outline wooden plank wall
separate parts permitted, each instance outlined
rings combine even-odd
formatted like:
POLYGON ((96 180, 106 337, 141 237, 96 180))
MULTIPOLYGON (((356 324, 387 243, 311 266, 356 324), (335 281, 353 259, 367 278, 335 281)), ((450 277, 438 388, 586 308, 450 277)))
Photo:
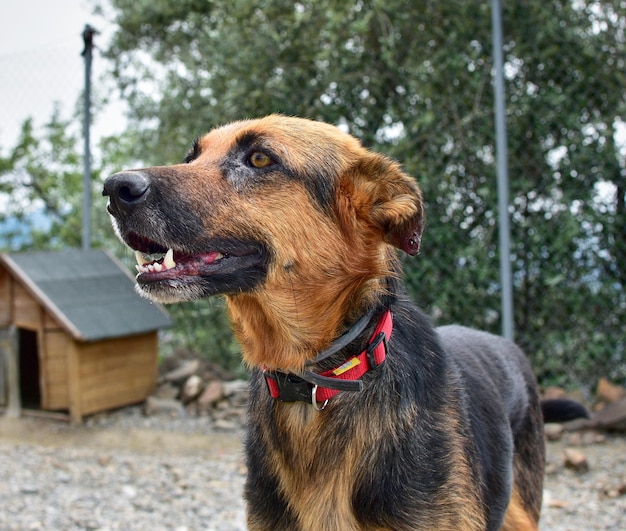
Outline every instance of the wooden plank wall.
POLYGON ((19 328, 37 331, 40 327, 41 321, 41 316, 40 307, 38 303, 23 286, 17 283, 13 283, 13 287, 12 291, 13 297, 12 319, 14 324, 19 328))
POLYGON ((11 289, 13 281, 6 269, 0 267, 0 327, 3 328, 8 327, 11 323, 11 308, 12 304, 11 289))
POLYGON ((42 400, 41 409, 52 410, 69 409, 67 356, 70 340, 65 332, 60 329, 48 329, 43 332, 42 359, 40 363, 41 393, 42 400))
MULTIPOLYGON (((68 371, 78 371, 71 379, 79 381, 80 398, 77 402, 70 400, 78 406, 81 415, 141 402, 152 392, 156 383, 157 369, 158 333, 152 333, 91 343, 75 342, 77 367, 72 368, 73 363, 68 361, 68 371)), ((73 419, 75 412, 71 412, 73 419)))

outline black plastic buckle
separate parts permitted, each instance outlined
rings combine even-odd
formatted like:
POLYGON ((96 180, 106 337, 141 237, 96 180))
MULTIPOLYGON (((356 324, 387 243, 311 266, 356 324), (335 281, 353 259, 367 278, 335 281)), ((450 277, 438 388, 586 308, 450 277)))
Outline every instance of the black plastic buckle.
POLYGON ((376 361, 374 352, 379 345, 383 343, 385 351, 385 359, 388 352, 387 340, 385 332, 379 332, 372 341, 371 341, 366 350, 366 355, 369 365, 371 371, 375 369, 384 362, 384 358, 379 365, 376 361))
POLYGON ((279 391, 279 400, 285 402, 303 401, 310 403, 311 399, 313 386, 308 382, 297 376, 289 373, 276 372, 268 373, 265 375, 276 381, 279 391))

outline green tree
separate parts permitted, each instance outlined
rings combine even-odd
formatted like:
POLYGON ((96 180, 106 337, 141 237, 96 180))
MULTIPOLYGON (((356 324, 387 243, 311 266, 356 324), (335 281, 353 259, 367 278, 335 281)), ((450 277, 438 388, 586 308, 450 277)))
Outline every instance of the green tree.
POLYGON ((18 228, 18 234, 4 233, 4 247, 15 250, 34 249, 50 249, 80 246, 82 194, 82 158, 78 148, 81 144, 80 133, 72 128, 74 120, 61 117, 61 109, 57 107, 47 123, 39 130, 34 125, 32 119, 27 119, 23 124, 17 142, 6 157, 0 157, 0 200, 5 206, 0 215, 0 223, 9 220, 18 228))
MULTIPOLYGON (((419 303, 440 322, 454 321, 498 331, 500 319, 494 154, 490 3, 461 0, 446 2, 395 0, 337 1, 235 0, 231 2, 128 0, 110 0, 118 29, 108 51, 119 86, 131 109, 131 120, 137 132, 134 156, 148 164, 180 161, 192 139, 219 123, 275 112, 304 116, 340 124, 369 146, 398 158, 419 181, 428 203, 428 225, 421 257, 405 261, 410 289, 419 303)), ((600 372, 626 379, 626 354, 623 336, 626 308, 623 236, 626 222, 624 149, 615 133, 624 123, 626 3, 619 1, 533 1, 504 3, 506 69, 517 339, 526 348, 544 381, 588 382, 600 372)))

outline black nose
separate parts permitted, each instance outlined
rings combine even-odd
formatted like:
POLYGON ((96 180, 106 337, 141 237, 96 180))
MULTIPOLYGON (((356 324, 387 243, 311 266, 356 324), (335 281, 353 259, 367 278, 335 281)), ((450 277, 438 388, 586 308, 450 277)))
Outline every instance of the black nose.
POLYGON ((135 208, 146 200, 150 194, 150 180, 146 175, 139 171, 117 173, 107 178, 104 183, 103 196, 109 196, 110 200, 108 206, 109 212, 115 216, 120 215, 128 214, 135 208))

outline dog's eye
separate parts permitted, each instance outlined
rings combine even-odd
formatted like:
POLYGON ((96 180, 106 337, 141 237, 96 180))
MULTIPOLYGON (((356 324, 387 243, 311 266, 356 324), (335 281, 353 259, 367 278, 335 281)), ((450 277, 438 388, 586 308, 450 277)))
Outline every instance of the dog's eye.
POLYGON ((249 159, 250 164, 256 168, 266 168, 274 164, 274 161, 266 154, 259 151, 255 151, 250 154, 249 159))

